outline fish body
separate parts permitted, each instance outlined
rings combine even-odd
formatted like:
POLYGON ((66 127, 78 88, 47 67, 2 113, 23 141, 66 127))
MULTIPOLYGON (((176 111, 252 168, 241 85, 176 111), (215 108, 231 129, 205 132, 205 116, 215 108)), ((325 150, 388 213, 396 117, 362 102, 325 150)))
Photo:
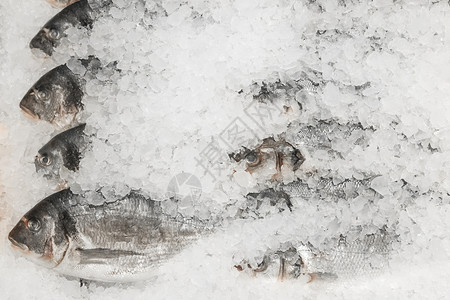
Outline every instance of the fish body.
POLYGON ((55 136, 39 150, 35 158, 36 172, 42 172, 46 178, 53 178, 59 176, 59 173, 62 167, 64 167, 71 171, 75 171, 78 169, 80 161, 84 152, 87 148, 89 143, 89 138, 84 134, 85 124, 80 125, 65 131, 55 136))
POLYGON ((63 190, 46 198, 25 214, 8 235, 12 245, 38 264, 43 265, 65 275, 91 280, 110 282, 125 282, 145 279, 152 275, 155 269, 168 259, 179 253, 187 246, 197 240, 210 229, 206 229, 205 223, 200 220, 169 216, 162 211, 160 203, 133 192, 123 198, 105 202, 99 205, 93 205, 87 196, 73 194, 70 190, 63 190))
POLYGON ((288 140, 294 145, 303 147, 308 153, 313 153, 318 150, 324 150, 328 152, 331 158, 342 158, 346 152, 350 152, 355 146, 360 146, 363 148, 367 146, 369 141, 370 133, 375 130, 372 128, 366 128, 358 123, 351 123, 341 124, 333 120, 320 120, 312 122, 312 124, 300 124, 290 130, 288 140))
POLYGON ((321 178, 316 182, 307 182, 299 179, 287 184, 280 184, 273 188, 265 189, 259 192, 250 193, 245 196, 246 200, 240 206, 237 212, 236 217, 244 219, 261 219, 274 212, 292 211, 295 205, 301 204, 302 201, 318 200, 337 201, 354 199, 359 196, 367 197, 367 202, 373 202, 377 197, 381 197, 375 190, 371 188, 371 181, 377 176, 374 176, 359 180, 353 178, 343 180, 335 183, 332 178, 321 178))
POLYGON ((347 238, 342 235, 338 238, 331 242, 332 246, 327 249, 320 250, 309 243, 301 243, 295 246, 291 246, 280 250, 267 252, 261 263, 254 267, 250 265, 245 261, 236 267, 240 270, 249 269, 254 275, 258 276, 259 274, 271 277, 277 276, 278 280, 295 279, 303 275, 309 275, 310 279, 352 279, 364 276, 375 276, 379 274, 388 267, 390 257, 393 250, 392 244, 395 242, 395 236, 386 232, 385 230, 380 230, 379 232, 362 236, 351 241, 347 241, 347 238))
POLYGON ((84 82, 65 65, 61 65, 51 70, 42 76, 29 90, 20 102, 20 107, 24 113, 34 119, 43 120, 62 127, 71 124, 74 120, 76 116, 83 108, 82 99, 84 94, 83 89, 84 82))
POLYGON ((371 181, 377 176, 373 176, 362 179, 349 178, 336 182, 331 178, 321 178, 316 182, 309 183, 303 180, 299 180, 286 184, 280 185, 279 190, 288 195, 292 199, 294 198, 307 200, 316 196, 321 199, 339 200, 340 199, 353 199, 361 195, 372 197, 380 195, 375 190, 371 188, 371 181))
POLYGON ((284 80, 278 79, 275 81, 264 81, 260 84, 255 82, 250 88, 250 91, 254 100, 261 102, 272 102, 276 99, 281 99, 285 100, 290 99, 294 99, 302 106, 298 99, 297 92, 314 94, 320 91, 323 81, 314 70, 307 70, 307 72, 302 72, 296 80, 284 80))
MULTIPOLYGON (((61 42, 61 39, 67 37, 66 31, 68 28, 73 27, 80 26, 88 28, 92 26, 94 19, 94 13, 87 0, 80 0, 66 7, 47 22, 31 41, 29 45, 31 49, 38 49, 50 57, 61 42)), ((60 3, 62 1, 55 1, 60 3)))
POLYGON ((74 3, 78 1, 79 0, 45 0, 49 3, 54 7, 57 8, 63 8, 74 3))

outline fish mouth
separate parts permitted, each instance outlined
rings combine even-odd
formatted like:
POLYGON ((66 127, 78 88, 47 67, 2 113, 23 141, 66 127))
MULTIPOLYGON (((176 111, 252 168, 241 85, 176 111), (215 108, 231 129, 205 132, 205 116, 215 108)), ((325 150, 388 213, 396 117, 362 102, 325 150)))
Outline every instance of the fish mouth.
POLYGON ((50 55, 45 52, 45 51, 38 47, 32 47, 30 46, 31 51, 33 56, 35 56, 37 58, 43 58, 45 59, 50 57, 50 55))
POLYGON ((23 244, 18 242, 10 235, 9 234, 8 238, 14 248, 17 248, 23 251, 27 251, 30 249, 25 245, 23 244))
POLYGON ((35 113, 21 103, 20 102, 20 107, 25 116, 35 121, 40 120, 40 117, 35 113))
POLYGON ((33 54, 34 55, 38 57, 42 57, 42 55, 39 51, 48 56, 52 56, 54 50, 54 46, 52 42, 45 36, 46 34, 46 29, 45 28, 40 30, 38 34, 30 41, 29 46, 33 54))

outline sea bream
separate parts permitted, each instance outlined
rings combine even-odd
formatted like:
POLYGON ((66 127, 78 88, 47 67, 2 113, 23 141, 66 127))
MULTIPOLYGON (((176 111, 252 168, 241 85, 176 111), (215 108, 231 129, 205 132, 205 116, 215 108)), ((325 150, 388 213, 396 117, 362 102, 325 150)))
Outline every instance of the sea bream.
POLYGON ((324 178, 305 180, 298 179, 287 184, 279 184, 272 188, 263 189, 259 192, 255 192, 247 194, 245 203, 241 203, 235 216, 244 219, 261 219, 272 213, 273 208, 278 212, 287 211, 292 211, 294 208, 302 205, 303 201, 315 201, 319 200, 334 201, 350 201, 359 196, 367 198, 367 202, 371 203, 382 196, 371 187, 371 181, 378 176, 371 176, 361 179, 349 178, 338 180, 331 178, 324 178))
POLYGON ((43 173, 46 178, 54 178, 59 176, 60 171, 63 167, 71 171, 75 171, 78 169, 80 161, 89 144, 89 137, 84 132, 85 124, 80 125, 65 131, 55 136, 39 150, 35 158, 36 171, 43 173))
POLYGON ((9 239, 14 247, 24 255, 38 264, 54 270, 64 275, 90 280, 109 282, 124 282, 148 279, 159 266, 205 234, 211 231, 212 227, 200 220, 192 218, 175 217, 164 213, 159 203, 134 192, 120 199, 105 199, 102 204, 94 205, 90 199, 93 195, 77 195, 66 189, 45 198, 25 214, 9 234, 9 239))
POLYGON ((80 26, 88 28, 92 27, 94 19, 94 12, 89 4, 87 0, 81 0, 66 7, 52 18, 45 24, 31 41, 29 45, 31 49, 37 49, 49 56, 51 56, 56 48, 60 45, 61 39, 66 37, 66 30, 71 27, 75 27, 80 26))
POLYGON ((78 1, 79 0, 45 0, 49 3, 54 7, 57 8, 63 8, 74 3, 78 1))
POLYGON ((83 89, 84 83, 80 77, 76 75, 65 65, 60 65, 43 75, 29 90, 20 102, 20 107, 24 113, 34 119, 43 120, 57 125, 63 127, 72 123, 76 116, 83 108, 82 99, 84 94, 83 89))
POLYGON ((331 241, 326 247, 319 249, 308 242, 286 245, 275 251, 268 251, 264 256, 259 264, 253 266, 245 260, 235 266, 239 271, 248 271, 255 276, 261 276, 276 277, 280 280, 292 279, 296 279, 302 276, 308 276, 309 281, 320 279, 324 280, 337 279, 350 279, 375 276, 386 270, 393 251, 393 245, 396 241, 396 234, 388 233, 384 228, 375 233, 365 235, 350 240, 349 238, 343 235, 331 241))
POLYGON ((351 152, 357 146, 363 148, 367 147, 370 142, 370 134, 375 130, 370 127, 367 128, 358 123, 353 123, 341 124, 331 119, 315 121, 310 124, 291 124, 284 134, 276 139, 272 137, 264 139, 261 144, 253 149, 244 148, 241 150, 228 154, 230 158, 239 164, 244 164, 245 170, 251 174, 255 173, 256 176, 260 182, 268 179, 275 180, 283 179, 283 169, 295 172, 300 169, 303 163, 309 159, 318 156, 317 159, 324 161, 328 159, 345 159, 346 155, 351 152), (321 154, 316 155, 316 152, 321 154))

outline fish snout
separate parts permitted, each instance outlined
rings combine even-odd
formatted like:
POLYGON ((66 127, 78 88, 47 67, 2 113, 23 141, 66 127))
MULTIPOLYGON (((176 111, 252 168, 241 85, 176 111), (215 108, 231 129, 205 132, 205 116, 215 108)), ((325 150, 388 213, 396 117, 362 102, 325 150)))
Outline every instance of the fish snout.
POLYGON ((37 58, 41 59, 45 59, 49 57, 49 55, 44 52, 44 51, 37 47, 32 47, 30 42, 30 47, 32 55, 37 58))
POLYGON ((14 229, 9 233, 8 238, 11 243, 13 247, 17 248, 23 251, 27 251, 30 249, 26 245, 19 242, 14 239, 14 231, 15 231, 14 229))
POLYGON ((49 40, 46 36, 45 30, 41 30, 30 42, 29 47, 31 48, 32 52, 35 56, 40 57, 51 56, 53 52, 54 48, 53 42, 49 40))
POLYGON ((39 120, 40 118, 40 117, 37 113, 33 111, 33 109, 29 107, 28 103, 30 102, 28 98, 29 96, 30 95, 26 95, 22 100, 19 105, 21 109, 25 116, 33 120, 39 120))

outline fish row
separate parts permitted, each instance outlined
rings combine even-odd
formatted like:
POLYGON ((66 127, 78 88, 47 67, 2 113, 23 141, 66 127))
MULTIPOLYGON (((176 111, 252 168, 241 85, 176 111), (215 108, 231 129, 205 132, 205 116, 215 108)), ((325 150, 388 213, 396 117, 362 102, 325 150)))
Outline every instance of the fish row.
MULTIPOLYGON (((194 218, 188 219, 164 212, 160 203, 133 191, 122 199, 104 199, 100 191, 79 195, 73 194, 70 189, 65 189, 47 197, 27 212, 10 232, 8 237, 13 247, 38 264, 55 270, 65 275, 101 281, 130 281, 148 278, 149 274, 160 264, 209 231, 210 226, 194 218), (93 205, 93 198, 104 200, 102 205, 93 205)), ((70 127, 84 107, 83 100, 86 77, 97 72, 100 66, 98 59, 91 58, 78 60, 89 74, 76 74, 65 64, 57 67, 42 76, 29 90, 19 104, 23 112, 34 119, 48 122, 62 128, 70 127)), ((62 167, 75 172, 78 168, 85 151, 89 148, 91 138, 85 134, 86 124, 81 124, 62 132, 55 136, 39 150, 35 160, 36 170, 48 178, 57 178, 62 167)), ((73 1, 50 1, 55 7, 68 6, 46 23, 30 43, 30 48, 51 56, 66 36, 66 29, 78 26, 91 27, 99 11, 95 11, 87 0, 73 1)), ((96 9, 106 7, 111 1, 96 1, 96 9)))
MULTIPOLYGON (((98 191, 75 194, 68 188, 45 198, 28 211, 11 231, 8 237, 14 247, 38 264, 56 270, 62 274, 86 279, 104 281, 131 281, 145 279, 161 264, 201 237, 214 231, 220 222, 190 218, 167 213, 161 203, 134 191, 122 198, 107 199, 98 191), (94 204, 93 198, 101 199, 100 204, 94 204)), ((304 151, 293 145, 302 144, 305 150, 327 149, 338 156, 343 155, 332 149, 333 140, 352 137, 354 145, 365 143, 366 129, 359 124, 340 124, 332 120, 299 127, 295 139, 289 141, 283 136, 266 138, 254 149, 245 148, 229 155, 232 163, 243 164, 247 172, 258 177, 269 172, 271 181, 280 182, 285 168, 297 172, 305 160, 304 151)), ((262 263, 255 267, 245 264, 236 268, 243 270, 246 266, 254 272, 260 273, 268 270, 276 258, 280 258, 279 278, 296 278, 300 274, 335 274, 338 267, 352 264, 355 251, 360 254, 358 263, 368 267, 373 262, 364 260, 365 256, 386 254, 390 242, 382 238, 387 234, 381 232, 347 244, 342 236, 333 251, 344 255, 332 257, 307 243, 281 249, 275 253, 267 253, 262 263)), ((87 78, 72 72, 67 65, 61 65, 42 76, 25 95, 20 104, 21 110, 35 119, 43 120, 62 128, 72 126, 83 107, 84 86, 87 78)), ((76 172, 92 138, 85 133, 86 124, 81 124, 58 134, 40 149, 35 159, 36 169, 50 179, 58 177, 62 168, 76 172)), ((247 199, 259 203, 268 199, 275 205, 292 210, 292 199, 299 198, 306 201, 314 195, 321 193, 328 197, 349 198, 371 190, 369 185, 371 178, 360 180, 347 179, 336 184, 332 179, 324 178, 316 187, 300 180, 289 184, 280 184, 278 188, 247 195, 247 199)), ((43 26, 29 46, 51 56, 68 29, 75 26, 92 27, 96 17, 111 1, 101 1, 93 8, 88 0, 72 1, 51 1, 54 6, 69 5, 43 26)), ((294 83, 263 84, 257 94, 253 97, 255 101, 266 101, 278 96, 281 89, 290 97, 297 88, 316 92, 318 85, 314 80, 300 80, 294 83)), ((96 74, 102 64, 96 59, 91 57, 79 60, 88 73, 96 74)), ((238 218, 246 218, 245 212, 240 212, 238 218)))
MULTIPOLYGON (((13 247, 36 264, 49 268, 64 275, 90 280, 109 282, 126 282, 149 279, 168 260, 196 241, 217 231, 222 224, 220 220, 215 221, 184 217, 179 214, 168 213, 164 206, 164 202, 154 200, 141 194, 137 191, 133 191, 124 197, 103 199, 103 203, 96 205, 92 204, 94 198, 103 198, 100 192, 87 192, 83 194, 74 194, 69 188, 48 196, 42 200, 26 213, 11 231, 8 237, 13 247)), ((280 280, 307 275, 313 278, 342 278, 378 273, 386 266, 396 237, 385 230, 348 241, 344 235, 331 243, 331 247, 325 250, 306 242, 279 246, 281 249, 267 251, 260 263, 253 264, 246 260, 241 261, 236 267, 238 271, 247 270, 253 275, 260 274, 271 276, 277 273, 280 280)))
MULTIPOLYGON (((62 274, 100 281, 129 281, 147 278, 160 264, 181 251, 183 247, 214 231, 202 221, 179 218, 161 212, 160 203, 134 192, 121 199, 104 199, 102 193, 94 193, 83 195, 75 195, 69 190, 63 190, 44 199, 24 216, 10 233, 9 237, 14 247, 25 253, 38 263, 54 269, 62 274), (103 205, 93 205, 93 198, 103 198, 103 205), (146 238, 149 228, 159 233, 146 238), (177 240, 164 232, 168 230, 178 238, 185 237, 177 240), (165 248, 164 243, 170 243, 170 250, 165 248), (151 224, 142 229, 139 224, 151 224), (57 225, 59 219, 63 224, 57 225), (149 207, 158 208, 153 211, 149 207)), ((371 258, 375 256, 385 263, 389 254, 387 250, 373 253, 364 248, 359 251, 357 256, 351 252, 355 243, 366 245, 364 240, 343 245, 342 241, 330 251, 320 251, 311 244, 307 244, 267 253, 260 264, 256 266, 243 262, 235 268, 239 270, 246 270, 253 274, 276 274, 275 265, 279 262, 278 279, 297 278, 303 275, 325 279, 343 275, 345 270, 355 263, 355 258, 359 259, 355 268, 360 271, 373 263, 365 257, 371 258), (338 253, 343 257, 339 260, 330 258, 331 253, 338 253), (293 262, 294 251, 297 259, 293 262)), ((312 184, 302 180, 280 185, 275 189, 270 189, 247 195, 248 202, 255 203, 237 212, 236 218, 246 219, 256 215, 260 218, 265 216, 259 212, 263 203, 278 207, 280 211, 293 209, 293 200, 307 201, 316 196, 332 199, 350 199, 366 193, 376 197, 376 192, 370 188, 371 177, 362 180, 348 179, 335 183, 332 178, 321 178, 317 184, 312 184)), ((35 161, 37 170, 49 178, 57 177, 62 167, 75 172, 84 153, 89 147, 90 137, 85 134, 85 125, 83 124, 56 135, 40 150, 35 161)), ((265 168, 276 170, 273 177, 275 181, 282 166, 287 166, 295 170, 299 169, 304 160, 300 151, 286 141, 267 138, 257 147, 230 154, 231 163, 244 163, 248 172, 260 172, 265 168), (280 166, 274 169, 270 165, 280 166)), ((380 238, 379 243, 387 249, 391 240, 380 238)))

